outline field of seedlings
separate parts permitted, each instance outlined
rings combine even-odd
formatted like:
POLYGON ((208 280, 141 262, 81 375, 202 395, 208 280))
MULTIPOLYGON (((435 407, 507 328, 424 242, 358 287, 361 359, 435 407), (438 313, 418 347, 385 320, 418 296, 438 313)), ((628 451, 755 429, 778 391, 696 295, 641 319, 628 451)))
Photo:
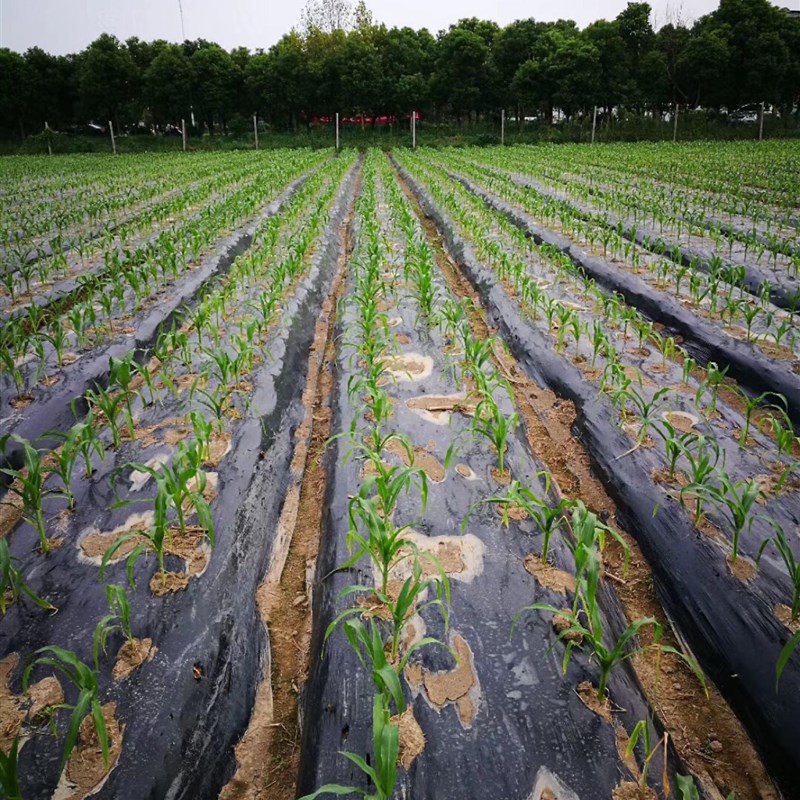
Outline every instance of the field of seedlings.
POLYGON ((9 800, 156 799, 288 800, 340 796, 387 800, 790 800, 800 797, 800 375, 800 151, 793 143, 755 142, 346 151, 8 158, 0 165, 0 796, 9 800))

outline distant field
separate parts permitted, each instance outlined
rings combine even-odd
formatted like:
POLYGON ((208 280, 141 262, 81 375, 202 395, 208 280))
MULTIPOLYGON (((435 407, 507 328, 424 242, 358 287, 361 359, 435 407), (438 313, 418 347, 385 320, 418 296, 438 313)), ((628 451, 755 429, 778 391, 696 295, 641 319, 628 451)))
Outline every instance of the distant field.
POLYGON ((800 150, 794 142, 565 145, 379 150, 288 149, 223 153, 23 156, 0 159, 0 667, 0 784, 8 797, 82 797, 293 798, 336 783, 368 797, 626 800, 661 797, 779 798, 777 785, 790 797, 800 754, 800 441, 800 150))

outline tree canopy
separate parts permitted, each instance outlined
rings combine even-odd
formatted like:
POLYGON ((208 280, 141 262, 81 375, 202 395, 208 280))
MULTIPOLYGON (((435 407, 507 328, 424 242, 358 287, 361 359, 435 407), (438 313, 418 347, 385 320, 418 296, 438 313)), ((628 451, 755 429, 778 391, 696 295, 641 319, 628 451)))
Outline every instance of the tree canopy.
POLYGON ((721 0, 719 8, 688 26, 675 20, 655 31, 647 2, 631 2, 614 20, 600 20, 581 30, 571 21, 518 20, 504 27, 477 18, 463 19, 434 35, 425 29, 389 28, 374 21, 363 0, 310 0, 302 16, 302 30, 292 30, 267 50, 236 49, 230 52, 207 40, 172 43, 132 38, 124 42, 104 33, 79 54, 56 57, 34 47, 22 55, 0 48, 0 130, 10 135, 41 130, 46 119, 52 127, 112 121, 121 126, 144 122, 161 126, 194 116, 198 125, 210 131, 225 130, 232 120, 256 113, 277 127, 291 128, 338 111, 345 115, 408 115, 413 108, 429 117, 462 121, 508 109, 511 114, 549 119, 557 108, 566 116, 589 112, 593 106, 659 114, 676 102, 686 108, 733 109, 748 103, 766 102, 791 113, 800 102, 800 19, 764 0, 721 0))

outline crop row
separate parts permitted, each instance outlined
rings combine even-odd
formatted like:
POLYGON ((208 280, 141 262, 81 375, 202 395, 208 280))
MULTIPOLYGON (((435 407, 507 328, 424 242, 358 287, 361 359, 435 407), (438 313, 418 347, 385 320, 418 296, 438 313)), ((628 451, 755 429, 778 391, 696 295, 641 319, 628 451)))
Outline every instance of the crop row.
POLYGON ((128 321, 154 304, 167 291, 188 278, 221 237, 252 219, 265 204, 265 197, 272 198, 292 180, 319 161, 318 157, 301 157, 273 162, 224 198, 203 208, 199 214, 132 251, 112 249, 106 254, 103 268, 76 281, 73 289, 48 306, 28 305, 26 314, 7 321, 0 332, 3 343, 1 381, 12 384, 17 394, 17 405, 24 405, 32 389, 43 382, 51 384, 65 365, 74 363, 82 354, 127 333, 128 321))
MULTIPOLYGON (((3 518, 5 527, 14 530, 10 543, 2 539, 4 594, 16 612, 17 642, 36 641, 36 652, 25 653, 24 690, 41 667, 53 667, 63 678, 69 703, 37 710, 37 719, 21 712, 2 749, 14 738, 12 757, 19 755, 19 737, 36 731, 45 713, 63 738, 59 768, 47 757, 48 744, 38 736, 22 750, 40 772, 24 772, 32 791, 40 791, 67 767, 62 779, 75 771, 69 756, 76 747, 84 759, 87 734, 79 726, 88 713, 100 750, 93 778, 100 780, 120 758, 121 726, 101 694, 120 695, 104 663, 107 643, 118 639, 137 670, 167 644, 151 632, 147 639, 135 637, 134 631, 153 618, 152 602, 138 588, 145 556, 156 555, 156 570, 148 580, 153 598, 168 597, 203 576, 210 567, 211 549, 220 537, 219 518, 224 515, 226 490, 215 469, 231 451, 232 441, 248 419, 267 420, 270 391, 266 390, 293 305, 289 301, 309 279, 341 180, 353 161, 341 157, 313 174, 280 213, 261 221, 249 250, 235 258, 228 272, 219 275, 205 288, 190 319, 160 332, 149 361, 138 363, 134 351, 110 359, 108 385, 90 388, 84 398, 89 412, 66 431, 49 434, 59 442, 54 450, 41 450, 34 442, 20 441, 24 462, 20 469, 6 467, 13 513, 3 518), (75 625, 77 597, 55 598, 51 579, 43 578, 36 562, 50 561, 49 571, 98 569, 101 580, 115 580, 106 587, 84 578, 84 602, 107 592, 108 609, 93 629, 75 625), (52 609, 57 604, 66 628, 32 618, 18 606, 26 600, 52 609), (130 515, 131 503, 145 503, 145 511, 130 515), (67 641, 48 640, 48 631, 67 636, 67 641), (31 534, 38 540, 38 554, 29 552, 31 534), (25 625, 39 625, 38 635, 25 625)), ((226 520, 222 539, 231 547, 232 520, 226 520)))

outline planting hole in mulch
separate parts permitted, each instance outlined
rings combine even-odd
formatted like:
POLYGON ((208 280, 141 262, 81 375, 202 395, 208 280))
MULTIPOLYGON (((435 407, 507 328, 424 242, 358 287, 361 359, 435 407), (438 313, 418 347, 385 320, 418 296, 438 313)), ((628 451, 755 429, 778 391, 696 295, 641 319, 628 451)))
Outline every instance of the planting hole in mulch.
POLYGON ((406 353, 384 358, 382 362, 383 369, 391 375, 396 381, 417 381, 425 379, 432 374, 434 363, 431 357, 415 353, 406 353))
POLYGON ((468 402, 467 393, 460 393, 449 395, 425 395, 409 399, 406 403, 407 407, 426 420, 441 425, 445 425, 449 423, 451 413, 457 412, 472 415, 475 410, 475 405, 468 402))
POLYGON ((544 587, 564 595, 575 592, 575 581, 574 576, 545 562, 539 556, 531 554, 524 559, 524 568, 544 587))
POLYGON ((479 710, 481 696, 479 679, 475 670, 473 653, 465 639, 457 631, 451 631, 449 644, 457 656, 458 661, 453 669, 433 672, 418 664, 409 662, 405 670, 406 679, 413 690, 419 691, 424 688, 424 694, 434 708, 441 711, 449 704, 455 704, 460 724, 466 729, 471 727, 479 710))

